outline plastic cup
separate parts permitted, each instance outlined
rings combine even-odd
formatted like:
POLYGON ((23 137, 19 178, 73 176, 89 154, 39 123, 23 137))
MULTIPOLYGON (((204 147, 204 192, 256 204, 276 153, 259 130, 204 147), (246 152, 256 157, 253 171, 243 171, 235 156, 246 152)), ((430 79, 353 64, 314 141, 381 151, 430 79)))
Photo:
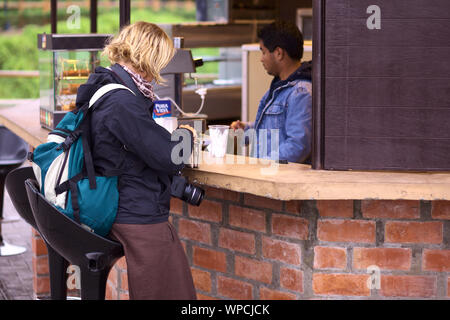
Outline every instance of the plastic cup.
POLYGON ((198 139, 196 139, 193 144, 192 161, 192 167, 194 168, 198 168, 199 162, 199 156, 201 149, 202 142, 198 139))
POLYGON ((225 125, 208 125, 210 139, 209 152, 212 157, 220 158, 224 157, 227 149, 228 136, 229 130, 229 126, 225 125))

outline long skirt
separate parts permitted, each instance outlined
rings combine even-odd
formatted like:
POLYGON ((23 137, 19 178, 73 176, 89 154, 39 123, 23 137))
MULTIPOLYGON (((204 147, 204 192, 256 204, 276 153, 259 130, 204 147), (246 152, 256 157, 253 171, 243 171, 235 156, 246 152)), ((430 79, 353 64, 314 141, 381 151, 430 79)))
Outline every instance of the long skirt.
POLYGON ((127 264, 128 286, 130 299, 135 300, 196 300, 196 294, 191 272, 185 252, 174 227, 168 222, 153 224, 114 224, 110 234, 111 238, 120 242, 123 246, 127 264))

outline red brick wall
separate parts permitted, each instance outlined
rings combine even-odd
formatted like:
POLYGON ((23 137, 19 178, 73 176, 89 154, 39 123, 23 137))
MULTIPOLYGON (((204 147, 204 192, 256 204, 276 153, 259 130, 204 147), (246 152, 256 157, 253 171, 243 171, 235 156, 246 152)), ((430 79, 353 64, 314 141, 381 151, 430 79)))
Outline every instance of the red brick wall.
POLYGON ((450 201, 384 201, 380 200, 310 201, 280 201, 208 187, 205 202, 199 207, 190 206, 174 199, 172 221, 178 230, 191 265, 199 299, 310 299, 331 298, 342 299, 353 298, 360 299, 425 298, 438 299, 450 297, 450 201), (368 267, 374 265, 380 269, 379 289, 375 284, 371 289, 367 282, 372 280, 368 267))
MULTIPOLYGON (((188 257, 199 299, 349 299, 371 299, 417 298, 434 299, 450 298, 450 201, 385 201, 381 200, 307 201, 280 201, 207 187, 205 199, 200 207, 191 206, 176 199, 172 199, 171 220, 178 231, 188 257), (372 290, 367 282, 373 280, 368 268, 375 265, 379 269, 379 288, 375 280, 372 290)), ((121 258, 113 268, 108 279, 106 299, 128 299, 128 291, 125 259, 121 258)), ((39 243, 33 239, 35 274, 35 290, 42 291, 48 290, 45 265, 39 243)))
POLYGON ((44 298, 50 295, 50 281, 49 277, 48 254, 47 249, 44 241, 36 230, 32 229, 32 235, 31 244, 33 253, 32 257, 33 273, 33 286, 34 294, 36 298, 44 298))
MULTIPOLYGON (((32 251, 33 280, 33 285, 34 297, 37 299, 49 299, 50 295, 50 281, 48 259, 48 253, 46 245, 44 241, 36 230, 32 228, 32 237, 31 241, 32 251)), ((80 297, 80 291, 75 288, 76 285, 74 281, 72 281, 72 287, 75 289, 68 289, 67 293, 68 297, 80 297)), ((70 279, 74 280, 74 276, 70 279)))

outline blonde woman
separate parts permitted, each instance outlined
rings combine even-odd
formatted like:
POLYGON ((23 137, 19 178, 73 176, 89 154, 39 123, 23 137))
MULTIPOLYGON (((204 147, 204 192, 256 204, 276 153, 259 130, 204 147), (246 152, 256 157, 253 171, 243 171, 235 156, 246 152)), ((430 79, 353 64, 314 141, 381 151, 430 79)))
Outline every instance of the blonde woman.
POLYGON ((109 83, 116 83, 124 85, 131 90, 115 90, 102 97, 91 116, 91 146, 94 165, 98 174, 118 176, 119 202, 116 219, 109 236, 123 244, 127 265, 130 299, 197 299, 188 261, 175 229, 168 221, 169 213, 171 176, 183 167, 174 164, 171 159, 171 152, 175 142, 171 142, 171 136, 165 129, 154 122, 152 115, 154 95, 151 81, 162 82, 160 72, 168 63, 174 55, 174 49, 172 41, 164 31, 154 24, 143 22, 138 22, 124 28, 118 35, 110 40, 103 52, 110 60, 111 66, 107 68, 98 67, 85 85, 81 86, 77 95, 77 104, 88 101, 98 88, 109 83))

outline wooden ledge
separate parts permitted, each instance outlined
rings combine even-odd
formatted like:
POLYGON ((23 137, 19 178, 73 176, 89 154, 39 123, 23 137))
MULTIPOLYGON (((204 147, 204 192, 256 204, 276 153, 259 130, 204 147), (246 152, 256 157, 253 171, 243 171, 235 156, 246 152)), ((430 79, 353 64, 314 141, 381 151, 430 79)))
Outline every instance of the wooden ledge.
POLYGON ((247 193, 280 200, 304 200, 313 199, 322 200, 353 199, 387 199, 426 200, 450 200, 450 172, 432 173, 416 173, 380 171, 376 172, 360 171, 341 171, 313 170, 310 166, 292 163, 286 164, 277 164, 272 161, 263 164, 259 159, 228 155, 218 163, 205 152, 200 156, 203 160, 198 169, 186 169, 185 174, 194 182, 205 185, 234 191, 247 193))

